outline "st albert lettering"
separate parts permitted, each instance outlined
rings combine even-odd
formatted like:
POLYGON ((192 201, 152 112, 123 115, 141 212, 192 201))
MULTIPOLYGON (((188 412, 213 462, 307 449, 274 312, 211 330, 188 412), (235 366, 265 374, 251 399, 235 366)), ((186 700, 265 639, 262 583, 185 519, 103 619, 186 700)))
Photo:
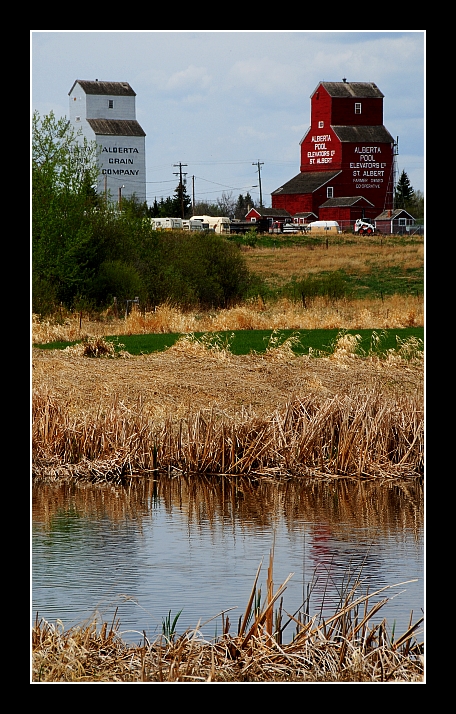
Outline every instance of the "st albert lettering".
POLYGON ((362 176, 371 178, 372 183, 368 185, 364 185, 364 188, 381 188, 373 183, 383 183, 384 170, 387 166, 386 162, 379 162, 375 154, 382 154, 381 148, 377 146, 356 146, 353 153, 358 154, 359 162, 350 162, 350 169, 354 169, 352 173, 353 177, 353 181, 357 183, 356 188, 363 188, 360 182, 367 182, 368 178, 359 178, 362 176), (382 177, 373 180, 372 177, 382 177))

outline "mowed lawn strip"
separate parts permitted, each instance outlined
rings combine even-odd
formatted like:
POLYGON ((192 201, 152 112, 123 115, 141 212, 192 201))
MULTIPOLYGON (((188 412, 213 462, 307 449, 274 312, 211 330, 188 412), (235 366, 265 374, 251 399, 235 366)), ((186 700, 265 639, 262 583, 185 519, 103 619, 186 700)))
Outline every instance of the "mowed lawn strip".
MULTIPOLYGON (((403 342, 412 338, 424 342, 424 327, 411 327, 383 330, 361 329, 357 330, 323 329, 300 329, 268 330, 230 330, 211 333, 203 332, 192 333, 197 340, 207 335, 213 336, 214 344, 226 345, 230 352, 236 355, 245 355, 253 352, 262 353, 272 346, 270 337, 274 335, 274 344, 281 343, 291 337, 297 338, 292 345, 293 352, 298 355, 308 355, 310 350, 314 353, 325 355, 332 353, 338 336, 342 333, 360 336, 359 354, 385 354, 389 349, 397 350, 403 342)), ((151 334, 109 336, 105 338, 115 344, 118 350, 123 350, 132 355, 148 354, 163 351, 173 346, 183 333, 155 333, 151 334)), ((62 350, 69 346, 80 343, 82 340, 70 342, 59 341, 42 344, 34 344, 37 348, 62 350)))

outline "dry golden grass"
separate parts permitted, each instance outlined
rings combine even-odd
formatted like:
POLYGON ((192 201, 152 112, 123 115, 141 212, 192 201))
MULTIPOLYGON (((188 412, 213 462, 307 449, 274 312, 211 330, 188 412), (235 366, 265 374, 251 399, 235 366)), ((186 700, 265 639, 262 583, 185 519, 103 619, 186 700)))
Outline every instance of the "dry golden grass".
POLYGON ((350 340, 339 347, 330 359, 290 358, 288 352, 247 358, 209 351, 197 343, 188 350, 183 343, 161 355, 125 360, 93 360, 69 356, 37 355, 33 399, 33 472, 35 477, 84 479, 122 483, 136 475, 173 470, 179 473, 236 474, 285 477, 308 475, 365 478, 415 478, 423 474, 423 407, 420 386, 420 365, 394 357, 390 363, 357 359, 350 340), (159 389, 156 368, 165 361, 164 383, 159 389), (279 374, 289 394, 276 393, 279 374), (114 382, 113 393, 105 388, 108 373, 114 382), (57 368, 65 380, 58 393, 57 368), (152 394, 146 395, 146 378, 152 383, 152 394), (186 365, 190 385, 182 382, 186 365), (327 388, 318 377, 318 369, 327 381, 327 388))
POLYGON ((219 345, 211 349, 204 342, 185 336, 166 352, 125 359, 92 359, 82 356, 83 346, 60 351, 33 350, 33 456, 35 477, 68 477, 123 482, 134 474, 175 469, 180 473, 249 474, 256 476, 325 475, 365 478, 415 478, 423 473, 423 411, 422 352, 410 359, 410 354, 391 353, 387 359, 357 357, 357 336, 342 335, 329 358, 295 357, 288 344, 272 346, 262 355, 235 356, 219 345))
POLYGON ((380 269, 394 268, 413 269, 422 267, 424 260, 424 240, 415 238, 413 244, 405 242, 400 245, 391 239, 378 237, 371 239, 350 236, 349 242, 345 242, 342 238, 330 239, 327 248, 324 242, 316 246, 299 246, 275 248, 244 248, 244 254, 249 270, 265 278, 269 283, 280 286, 289 282, 291 275, 302 277, 324 271, 344 270, 350 273, 357 272, 361 274, 380 269))
POLYGON ((397 355, 385 360, 358 358, 344 336, 332 357, 315 359, 306 356, 297 358, 280 349, 260 355, 235 355, 225 350, 206 349, 199 342, 183 339, 164 352, 124 359, 88 359, 73 351, 32 349, 32 387, 37 394, 48 394, 75 413, 95 414, 116 400, 128 410, 135 410, 140 402, 142 412, 159 421, 171 416, 181 417, 192 411, 215 409, 233 418, 242 408, 252 410, 259 416, 266 416, 298 396, 317 393, 323 396, 355 394, 376 389, 387 395, 416 394, 420 400, 423 396, 423 360, 406 361, 397 355))
POLYGON ((135 310, 125 319, 116 319, 111 315, 105 315, 104 319, 92 321, 77 314, 67 315, 60 321, 39 319, 35 314, 32 319, 31 338, 33 343, 42 343, 58 341, 72 341, 100 336, 163 333, 191 333, 195 332, 258 329, 392 329, 424 325, 424 306, 421 298, 394 295, 383 300, 342 300, 331 302, 323 298, 316 298, 310 307, 305 308, 299 303, 285 299, 266 305, 260 300, 229 309, 203 313, 186 313, 168 304, 158 306, 155 311, 142 313, 135 310))
POLYGON ((250 597, 235 634, 230 634, 231 624, 227 613, 220 613, 222 621, 222 635, 212 641, 203 638, 199 626, 178 636, 168 627, 163 626, 163 635, 151 642, 144 632, 142 642, 133 646, 122 642, 115 613, 111 623, 92 621, 66 631, 59 620, 55 625, 37 620, 32 630, 32 681, 37 682, 155 682, 178 683, 284 682, 421 682, 424 674, 423 647, 416 639, 422 619, 410 624, 406 632, 394 639, 387 630, 386 621, 372 627, 371 621, 387 601, 386 592, 405 583, 386 587, 367 595, 359 594, 359 581, 348 584, 345 592, 341 594, 341 605, 333 615, 324 621, 303 611, 296 617, 290 616, 283 607, 282 595, 292 574, 276 589, 273 580, 273 551, 271 551, 267 575, 266 597, 261 603, 257 586, 261 565, 256 573, 250 597), (283 630, 289 620, 296 626, 296 633, 289 644, 282 641, 283 630))
MULTIPOLYGON (((221 346, 192 338, 193 333, 253 329, 386 329, 424 325, 423 299, 396 295, 382 299, 330 301, 317 297, 307 309, 299 303, 285 299, 268 304, 258 299, 231 309, 202 313, 186 313, 167 303, 150 312, 133 311, 126 320, 107 312, 101 320, 90 322, 84 314, 62 315, 59 321, 32 319, 32 342, 84 339, 84 344, 61 352, 32 351, 33 400, 35 412, 35 473, 100 473, 103 479, 109 471, 122 480, 126 471, 152 468, 150 439, 158 443, 154 467, 233 473, 268 473, 303 472, 364 477, 414 477, 422 471, 423 357, 392 352, 386 360, 356 356, 356 337, 342 336, 333 355, 327 358, 295 357, 287 343, 262 355, 235 356, 221 346), (185 335, 167 352, 122 359, 87 359, 88 350, 104 350, 103 336, 171 332, 185 335), (115 445, 101 451, 105 463, 93 455, 90 432, 107 443, 106 433, 116 433, 115 445), (54 432, 43 435, 42 418, 49 419, 52 412, 54 432), (287 425, 287 418, 300 433, 301 443, 287 425), (91 470, 90 459, 96 459, 98 466, 91 470), (72 451, 59 445, 73 443, 72 451), (139 431, 130 430, 133 423, 139 431)), ((276 267, 283 263, 289 281, 292 259, 293 273, 301 266, 308 272, 352 266, 358 260, 366 270, 376 265, 402 265, 406 268, 423 264, 423 244, 398 246, 387 240, 345 242, 339 239, 314 250, 298 248, 270 251, 276 267)), ((246 251, 247 260, 253 260, 261 249, 246 251)), ((263 252, 260 257, 267 273, 270 267, 263 252)))

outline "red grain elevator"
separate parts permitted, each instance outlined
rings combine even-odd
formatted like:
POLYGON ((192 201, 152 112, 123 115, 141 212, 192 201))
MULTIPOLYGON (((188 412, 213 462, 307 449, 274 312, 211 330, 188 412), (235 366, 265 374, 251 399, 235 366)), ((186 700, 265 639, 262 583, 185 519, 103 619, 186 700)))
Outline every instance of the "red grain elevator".
POLYGON ((353 215, 348 212, 353 220, 359 217, 359 208, 362 202, 364 217, 373 219, 382 212, 393 208, 395 142, 383 123, 383 94, 373 82, 349 82, 345 80, 341 82, 320 82, 311 96, 311 125, 301 141, 300 173, 282 186, 272 192, 272 207, 284 209, 293 215, 299 212, 312 211, 320 218, 320 209, 324 203, 324 220, 337 220, 340 215, 340 209, 353 205, 353 215))

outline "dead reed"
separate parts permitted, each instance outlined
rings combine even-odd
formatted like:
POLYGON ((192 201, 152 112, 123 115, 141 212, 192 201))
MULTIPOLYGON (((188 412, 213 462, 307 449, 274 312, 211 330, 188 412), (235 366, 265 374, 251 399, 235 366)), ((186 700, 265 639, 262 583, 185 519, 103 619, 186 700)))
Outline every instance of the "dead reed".
POLYGON ((37 618, 32 631, 32 682, 141 682, 184 683, 275 682, 422 682, 424 673, 423 643, 417 641, 422 618, 413 624, 411 615, 409 628, 399 638, 389 633, 385 619, 376 625, 371 622, 387 601, 386 592, 405 583, 385 587, 369 594, 362 594, 360 578, 347 585, 335 613, 325 620, 317 613, 311 617, 304 606, 298 613, 288 613, 283 606, 283 593, 292 574, 276 589, 273 580, 273 551, 271 551, 267 573, 266 596, 262 599, 258 583, 261 567, 260 563, 245 611, 239 619, 236 634, 232 634, 228 610, 218 615, 222 620, 222 635, 210 641, 202 636, 200 624, 178 636, 174 629, 165 632, 152 642, 143 631, 139 644, 131 646, 123 642, 115 612, 112 622, 99 623, 96 619, 65 631, 61 620, 54 625, 37 618), (283 631, 290 625, 296 629, 291 643, 283 643, 283 631))
POLYGON ((124 483, 137 476, 161 472, 185 474, 214 474, 283 477, 312 475, 337 477, 397 479, 417 478, 423 475, 423 408, 417 396, 386 396, 375 388, 368 392, 327 397, 311 393, 290 402, 267 417, 258 417, 243 408, 237 418, 229 418, 213 409, 205 413, 198 411, 176 420, 169 417, 159 424, 142 413, 140 403, 135 411, 124 407, 116 401, 95 416, 76 413, 48 394, 34 393, 32 408, 32 448, 34 477, 89 479, 93 482, 102 481, 124 483))

